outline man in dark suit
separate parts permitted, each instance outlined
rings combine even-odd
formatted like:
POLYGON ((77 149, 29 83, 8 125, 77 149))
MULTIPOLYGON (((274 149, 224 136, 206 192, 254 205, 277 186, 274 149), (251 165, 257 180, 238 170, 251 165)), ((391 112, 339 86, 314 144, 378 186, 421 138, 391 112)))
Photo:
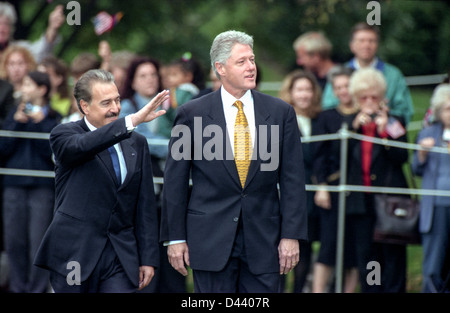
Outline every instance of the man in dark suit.
POLYGON ((135 127, 144 122, 148 122, 165 113, 165 110, 155 111, 157 107, 168 98, 166 90, 160 93, 140 111, 119 119, 120 109, 120 96, 111 73, 101 70, 90 70, 79 79, 74 90, 74 95, 84 118, 79 121, 60 125, 54 128, 50 136, 50 144, 55 157, 56 202, 54 218, 46 233, 35 259, 35 265, 51 270, 51 284, 55 292, 133 292, 148 285, 154 274, 154 268, 159 264, 158 233, 158 223, 149 150, 145 137, 133 131, 135 127))
POLYGON ((223 86, 218 90, 189 102, 178 108, 169 146, 169 153, 165 168, 161 226, 161 239, 168 247, 168 257, 172 266, 182 274, 187 275, 186 264, 193 269, 195 292, 278 292, 280 274, 286 274, 299 262, 299 240, 307 240, 307 223, 303 160, 298 126, 293 108, 281 100, 255 91, 256 69, 252 37, 242 32, 230 31, 218 35, 213 42, 211 50, 211 63, 223 86), (242 146, 248 148, 246 152, 241 151, 242 146), (246 134, 239 133, 242 126, 246 134), (192 189, 188 184, 192 176, 192 189), (240 161, 249 161, 246 165, 240 161))

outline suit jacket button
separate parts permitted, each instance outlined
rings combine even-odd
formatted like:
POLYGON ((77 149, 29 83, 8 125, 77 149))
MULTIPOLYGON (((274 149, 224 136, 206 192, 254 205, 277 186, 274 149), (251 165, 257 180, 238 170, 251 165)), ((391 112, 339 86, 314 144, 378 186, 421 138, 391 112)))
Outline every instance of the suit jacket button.
POLYGON ((234 217, 233 220, 234 222, 238 222, 239 218, 238 217, 234 217))

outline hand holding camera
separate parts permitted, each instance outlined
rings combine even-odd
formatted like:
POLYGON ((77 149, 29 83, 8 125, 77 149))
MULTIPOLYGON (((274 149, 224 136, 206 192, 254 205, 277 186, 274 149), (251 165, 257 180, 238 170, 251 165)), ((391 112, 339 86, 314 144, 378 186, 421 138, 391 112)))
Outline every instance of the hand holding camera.
POLYGON ((31 119, 34 123, 38 123, 44 119, 45 117, 41 107, 37 105, 34 105, 30 103, 22 103, 24 102, 20 103, 16 112, 14 116, 14 119, 18 122, 22 123, 26 123, 31 119))

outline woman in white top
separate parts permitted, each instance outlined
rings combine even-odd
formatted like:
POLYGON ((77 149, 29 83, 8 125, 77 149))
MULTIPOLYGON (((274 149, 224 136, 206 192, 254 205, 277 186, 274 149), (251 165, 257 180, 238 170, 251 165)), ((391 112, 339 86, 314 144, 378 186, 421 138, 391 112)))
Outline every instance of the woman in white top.
MULTIPOLYGON (((295 70, 287 75, 283 82, 279 95, 280 98, 293 106, 296 113, 299 127, 302 138, 305 139, 314 134, 318 115, 321 110, 321 89, 315 77, 312 73, 300 70, 295 70)), ((314 204, 314 192, 307 192, 308 224, 309 242, 301 242, 301 249, 302 254, 300 262, 294 270, 295 277, 294 292, 302 292, 304 289, 306 278, 311 269, 311 263, 312 255, 311 242, 319 240, 319 219, 318 211, 314 204)), ((303 143, 302 146, 304 159, 305 173, 305 184, 312 184, 313 145, 309 143, 303 143)))

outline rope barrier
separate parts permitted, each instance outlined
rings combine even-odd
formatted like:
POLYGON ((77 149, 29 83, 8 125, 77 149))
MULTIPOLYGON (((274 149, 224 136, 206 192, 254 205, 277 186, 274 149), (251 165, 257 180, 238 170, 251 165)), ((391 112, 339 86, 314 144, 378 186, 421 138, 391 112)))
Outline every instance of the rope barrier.
MULTIPOLYGON (((368 187, 364 186, 350 185, 330 186, 306 184, 305 189, 309 191, 325 190, 331 192, 366 192, 377 193, 398 194, 421 195, 444 196, 448 197, 450 194, 448 190, 430 190, 405 188, 378 187, 374 186, 368 187)), ((388 146, 414 150, 425 150, 418 144, 405 143, 392 140, 376 138, 362 135, 349 131, 344 134, 341 132, 339 133, 301 137, 302 143, 307 143, 330 140, 340 140, 344 135, 354 139, 368 141, 378 144, 388 146)), ((36 177, 55 178, 54 171, 33 170, 8 168, 0 168, 0 175, 31 176, 36 177)), ((0 137, 12 137, 34 139, 49 139, 49 133, 39 133, 15 131, 8 131, 0 130, 0 137)), ((170 140, 164 139, 147 139, 147 143, 155 145, 167 145, 170 140)), ((442 153, 449 153, 448 148, 438 147, 434 147, 427 150, 431 152, 442 153)), ((153 177, 154 184, 163 184, 163 177, 153 177)))

